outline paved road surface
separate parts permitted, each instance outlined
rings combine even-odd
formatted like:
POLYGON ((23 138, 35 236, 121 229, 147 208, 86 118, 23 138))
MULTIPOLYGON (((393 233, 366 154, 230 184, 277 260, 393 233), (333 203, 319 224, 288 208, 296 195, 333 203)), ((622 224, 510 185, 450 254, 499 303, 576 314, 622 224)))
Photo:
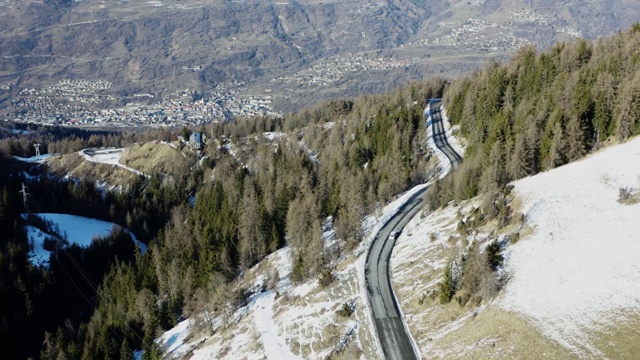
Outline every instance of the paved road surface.
MULTIPOLYGON (((399 210, 397 214, 393 217, 382 227, 372 245, 367 256, 365 268, 365 277, 368 295, 374 318, 376 328, 385 357, 390 360, 405 360, 418 359, 412 346, 408 331, 404 326, 399 309, 394 297, 389 274, 389 261, 395 242, 395 238, 390 238, 389 234, 393 231, 399 232, 419 210, 423 202, 423 196, 425 188, 411 197, 399 210)), ((425 113, 434 128, 432 132, 436 146, 449 158, 455 168, 462 159, 449 144, 446 137, 440 113, 440 102, 438 98, 430 101, 425 113)))
POLYGON ((446 134, 442 120, 441 111, 441 103, 440 99, 433 99, 429 101, 425 114, 429 117, 428 123, 431 122, 432 126, 432 136, 436 145, 450 160, 454 168, 461 163, 462 159, 460 155, 451 147, 447 139, 446 134))

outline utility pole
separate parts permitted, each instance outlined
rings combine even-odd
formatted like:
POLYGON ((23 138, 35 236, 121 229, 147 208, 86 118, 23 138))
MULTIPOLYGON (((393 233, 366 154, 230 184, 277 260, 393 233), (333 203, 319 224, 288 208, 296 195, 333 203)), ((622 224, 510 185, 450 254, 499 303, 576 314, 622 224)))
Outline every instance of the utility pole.
POLYGON ((40 144, 38 143, 36 144, 34 144, 34 146, 36 150, 36 156, 40 156, 40 148, 39 150, 40 144))
POLYGON ((28 188, 22 182, 22 190, 18 191, 22 194, 23 198, 23 202, 26 214, 27 213, 29 213, 27 197, 30 195, 27 191, 28 188))

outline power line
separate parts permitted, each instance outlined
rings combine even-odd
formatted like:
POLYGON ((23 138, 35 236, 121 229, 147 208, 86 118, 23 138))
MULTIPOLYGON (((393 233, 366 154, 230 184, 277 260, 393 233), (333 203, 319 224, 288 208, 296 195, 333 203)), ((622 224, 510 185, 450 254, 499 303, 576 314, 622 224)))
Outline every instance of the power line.
MULTIPOLYGON (((94 305, 86 296, 80 288, 73 279, 60 260, 56 258, 56 259, 63 270, 71 282, 78 291, 82 297, 86 300, 90 307, 93 308, 93 314, 95 314, 99 317, 101 316, 100 315, 94 305)), ((118 339, 121 343, 124 342, 122 338, 119 335, 113 328, 109 327, 111 331, 118 339)))
MULTIPOLYGON (((102 293, 98 291, 97 284, 95 284, 89 276, 68 252, 62 246, 61 249, 70 260, 76 269, 95 292, 97 297, 101 297, 105 298, 106 297, 105 301, 110 300, 111 299, 108 293, 104 296, 102 296, 102 293)), ((133 334, 145 345, 147 345, 143 338, 130 326, 128 322, 125 322, 126 325, 133 334)), ((121 315, 126 316, 126 313, 121 309, 121 315)), ((94 313, 97 313, 95 306, 91 305, 94 309, 94 313)), ((83 297, 87 298, 83 294, 83 297)), ((61 264, 59 260, 57 261, 61 264)))

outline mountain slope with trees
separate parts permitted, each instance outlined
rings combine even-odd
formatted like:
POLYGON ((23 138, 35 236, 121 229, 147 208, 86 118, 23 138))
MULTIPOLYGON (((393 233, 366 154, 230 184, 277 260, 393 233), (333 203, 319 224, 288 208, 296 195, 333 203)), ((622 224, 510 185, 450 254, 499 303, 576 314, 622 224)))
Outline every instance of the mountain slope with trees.
MULTIPOLYGON (((62 182, 44 177, 28 183, 40 208, 52 206, 59 211, 80 212, 130 227, 138 239, 149 244, 148 252, 127 258, 112 253, 102 266, 109 271, 95 275, 95 287, 76 289, 61 286, 65 270, 36 268, 24 262, 28 249, 18 196, 19 178, 2 174, 2 230, 0 241, 3 250, 0 292, 16 307, 2 306, 2 338, 9 358, 40 357, 44 359, 131 358, 132 350, 143 348, 147 360, 161 356, 153 341, 159 331, 174 325, 183 316, 199 314, 206 308, 224 319, 229 309, 242 304, 252 292, 234 287, 234 280, 273 251, 287 245, 291 246, 292 281, 331 277, 335 258, 362 241, 362 218, 412 185, 424 182, 430 162, 422 113, 427 98, 443 97, 450 118, 468 142, 464 161, 456 173, 432 187, 428 195, 432 207, 486 192, 496 198, 508 182, 579 158, 610 141, 623 140, 640 132, 640 53, 640 24, 626 31, 594 42, 580 41, 558 44, 542 54, 529 47, 521 49, 508 64, 493 63, 469 76, 450 83, 440 78, 416 82, 386 94, 331 101, 279 118, 240 119, 203 127, 209 141, 200 161, 192 161, 183 176, 167 184, 160 176, 136 178, 125 191, 103 196, 88 181, 62 182), (55 310, 40 304, 53 293, 77 298, 87 303, 79 310, 64 306, 53 316, 41 312, 55 310), (321 226, 330 217, 335 227, 338 252, 325 251, 321 226), (30 338, 28 347, 20 347, 19 337, 30 338), (27 319, 40 325, 31 328, 27 319)), ((150 134, 95 136, 97 146, 121 146, 142 139, 176 140, 179 130, 159 130, 150 134)), ((6 155, 30 152, 30 142, 11 138, 0 142, 3 164, 15 164, 6 155)), ((69 135, 73 142, 55 140, 52 148, 76 151, 90 143, 90 136, 69 135)), ((90 259, 91 249, 78 249, 77 258, 90 259)), ((64 261, 65 252, 57 252, 51 264, 64 261)), ((79 273, 69 278, 86 283, 79 273)), ((91 265, 78 260, 81 268, 91 265)))
POLYGON ((468 140, 464 163, 456 174, 440 185, 438 193, 431 192, 433 206, 442 205, 452 200, 468 199, 480 193, 495 193, 508 182, 574 161, 611 142, 622 141, 640 133, 640 54, 638 47, 640 40, 640 25, 636 24, 629 30, 591 42, 583 40, 557 44, 544 52, 537 52, 533 47, 523 47, 508 64, 493 63, 469 76, 452 82, 445 93, 444 103, 452 123, 460 126, 460 135, 468 140))

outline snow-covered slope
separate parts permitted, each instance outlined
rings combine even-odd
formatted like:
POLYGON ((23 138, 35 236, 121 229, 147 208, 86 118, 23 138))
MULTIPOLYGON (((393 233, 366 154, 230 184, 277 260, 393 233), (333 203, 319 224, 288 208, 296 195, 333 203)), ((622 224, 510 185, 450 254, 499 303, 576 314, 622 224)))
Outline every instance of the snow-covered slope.
POLYGON ((107 148, 105 149, 84 149, 78 152, 78 154, 88 161, 93 162, 113 165, 117 166, 134 173, 138 175, 146 175, 141 172, 137 170, 127 166, 120 163, 120 160, 122 153, 125 149, 123 148, 107 148))
POLYGON ((34 163, 41 163, 55 154, 42 154, 44 155, 35 156, 27 158, 19 157, 18 156, 14 156, 15 159, 25 162, 34 163))
MULTIPOLYGON (((57 228, 59 234, 66 235, 66 240, 73 244, 77 244, 83 247, 89 246, 94 238, 108 236, 113 231, 114 227, 120 227, 113 223, 75 215, 51 213, 38 213, 32 214, 50 223, 57 228)), ((54 234, 49 234, 42 230, 30 225, 26 226, 28 238, 33 247, 29 255, 30 259, 34 264, 41 265, 48 265, 50 252, 44 249, 44 243, 47 238, 55 239, 54 234)), ((133 239, 140 247, 142 252, 146 251, 146 244, 139 242, 133 234, 126 229, 122 229, 130 234, 133 239)))
MULTIPOLYGON (((364 281, 364 263, 367 248, 383 222, 390 218, 406 200, 426 185, 420 185, 403 194, 386 206, 364 220, 365 240, 352 252, 346 254, 336 263, 335 282, 323 289, 315 278, 297 286, 290 283, 291 268, 289 256, 290 249, 285 247, 270 255, 245 275, 242 286, 259 289, 273 269, 278 272, 279 280, 275 289, 255 293, 245 307, 237 310, 228 329, 221 330, 212 335, 202 335, 193 325, 193 319, 181 323, 156 340, 170 360, 186 357, 193 359, 324 359, 331 356, 347 359, 378 359, 382 354, 373 331, 371 312, 368 306, 364 281), (346 303, 352 304, 356 311, 349 317, 342 317, 336 314, 346 303)), ((334 246, 333 229, 328 227, 324 234, 326 247, 334 246)))
POLYGON ((512 274, 500 306, 522 313, 532 319, 544 333, 571 349, 585 354, 599 352, 589 341, 590 332, 608 324, 624 321, 627 315, 640 310, 640 210, 640 204, 627 205, 618 201, 620 187, 640 189, 640 137, 627 143, 606 149, 588 158, 539 175, 515 182, 515 191, 523 200, 523 211, 534 230, 532 235, 513 246, 507 262, 507 270, 512 274))
POLYGON ((585 159, 556 169, 514 182, 514 203, 525 216, 524 227, 497 229, 488 225, 464 237, 456 228, 457 222, 483 201, 478 198, 431 213, 425 213, 412 219, 399 238, 391 260, 392 278, 413 335, 426 358, 498 358, 502 359, 573 358, 637 358, 640 317, 640 203, 619 201, 620 188, 628 188, 638 198, 640 191, 640 137, 624 144, 607 148, 585 159), (508 281, 495 300, 483 303, 480 307, 461 307, 454 302, 442 306, 437 299, 437 284, 441 281, 444 267, 455 254, 472 242, 486 243, 495 239, 505 244, 510 233, 522 235, 517 242, 506 246, 504 267, 501 271, 508 281))

